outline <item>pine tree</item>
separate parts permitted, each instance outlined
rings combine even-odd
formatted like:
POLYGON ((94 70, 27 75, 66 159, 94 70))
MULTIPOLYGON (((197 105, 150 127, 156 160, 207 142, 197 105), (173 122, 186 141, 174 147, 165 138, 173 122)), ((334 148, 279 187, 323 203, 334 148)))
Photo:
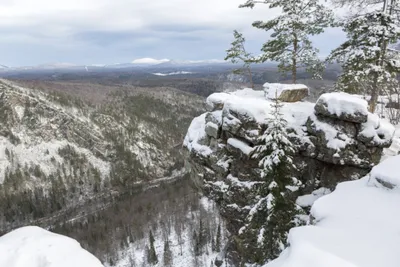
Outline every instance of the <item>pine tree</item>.
POLYGON ((366 14, 351 18, 344 24, 344 30, 347 34, 347 41, 333 51, 327 61, 335 61, 341 63, 343 68, 343 72, 340 76, 336 85, 337 89, 352 93, 361 93, 371 95, 369 106, 371 113, 375 111, 378 96, 383 93, 389 94, 393 89, 398 87, 397 73, 400 71, 400 63, 392 52, 387 49, 387 45, 397 42, 400 37, 400 28, 396 25, 398 22, 395 16, 379 11, 375 11, 366 14))
POLYGON ((217 230, 215 245, 215 250, 216 252, 220 252, 221 248, 221 226, 219 223, 217 230))
POLYGON ((251 86, 251 88, 254 88, 254 85, 252 76, 251 65, 254 61, 252 55, 246 51, 245 46, 245 39, 242 33, 240 33, 236 30, 235 29, 233 33, 234 37, 234 41, 231 44, 231 48, 230 48, 226 51, 227 53, 227 57, 226 55, 225 60, 230 60, 233 64, 241 63, 243 64, 242 68, 233 70, 235 74, 240 74, 247 73, 251 86))
POLYGON ((169 240, 166 240, 164 243, 164 250, 163 259, 164 267, 169 267, 173 266, 173 257, 171 249, 170 250, 169 240))
POLYGON ((154 244, 155 240, 152 232, 150 229, 149 236, 149 243, 150 245, 148 249, 147 259, 148 263, 154 265, 158 263, 158 258, 155 249, 154 244))
POLYGON ((295 183, 295 179, 291 175, 295 167, 292 156, 294 153, 294 146, 289 139, 286 130, 287 123, 280 111, 282 106, 277 97, 271 105, 272 109, 271 112, 272 118, 268 120, 267 127, 265 131, 259 140, 261 144, 255 147, 252 157, 256 158, 260 160, 259 165, 263 170, 264 184, 259 191, 259 201, 251 210, 247 219, 248 223, 247 228, 250 233, 255 236, 254 241, 250 246, 253 251, 251 261, 263 264, 265 261, 276 258, 285 247, 288 231, 296 225, 296 216, 299 212, 298 208, 289 195, 295 183))
POLYGON ((271 20, 265 22, 261 21, 254 21, 253 26, 257 28, 268 31, 272 31, 271 38, 262 46, 262 55, 256 60, 259 62, 272 61, 279 62, 278 69, 284 73, 291 73, 293 83, 297 82, 297 71, 300 67, 312 74, 315 78, 319 79, 324 67, 318 56, 318 49, 314 48, 310 39, 310 36, 322 33, 326 27, 333 25, 334 21, 333 13, 324 6, 320 4, 318 0, 308 0, 304 1, 294 0, 248 0, 245 4, 238 6, 241 8, 247 7, 254 8, 257 3, 267 4, 271 8, 282 9, 282 14, 271 20))

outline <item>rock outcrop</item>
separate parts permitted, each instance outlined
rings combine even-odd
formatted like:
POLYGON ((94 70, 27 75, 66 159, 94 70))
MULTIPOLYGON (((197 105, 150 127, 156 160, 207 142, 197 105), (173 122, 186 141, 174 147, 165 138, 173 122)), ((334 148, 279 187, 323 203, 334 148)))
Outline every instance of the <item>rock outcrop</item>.
POLYGON ((278 98, 280 101, 289 102, 297 102, 302 100, 308 96, 309 94, 309 90, 307 86, 302 84, 289 84, 269 83, 265 83, 264 85, 264 89, 266 97, 270 99, 278 98))
MULTIPOLYGON (((270 115, 271 103, 262 91, 255 91, 251 89, 244 89, 230 94, 218 93, 211 95, 207 100, 208 112, 194 119, 183 144, 187 149, 187 167, 190 168, 192 177, 208 196, 216 200, 220 207, 221 213, 228 222, 228 229, 232 235, 236 235, 250 210, 257 200, 256 196, 257 188, 262 181, 261 172, 257 160, 251 157, 252 148, 259 144, 258 137, 263 130, 270 115)), ((390 146, 394 131, 393 126, 367 111, 367 103, 362 99, 342 93, 330 93, 322 95, 316 104, 307 102, 285 103, 281 111, 288 124, 289 137, 296 146, 295 162, 299 170, 294 175, 302 185, 293 197, 310 193, 321 187, 332 189, 340 182, 350 179, 358 179, 366 175, 380 160, 383 148, 390 146)), ((234 246, 230 251, 231 258, 240 253, 234 246)))

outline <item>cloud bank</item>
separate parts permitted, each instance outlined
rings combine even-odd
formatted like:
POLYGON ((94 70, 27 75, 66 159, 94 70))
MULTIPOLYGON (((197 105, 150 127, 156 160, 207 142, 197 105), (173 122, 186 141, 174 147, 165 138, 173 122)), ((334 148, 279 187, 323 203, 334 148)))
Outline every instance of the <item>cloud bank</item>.
MULTIPOLYGON (((13 66, 30 65, 51 62, 69 62, 79 64, 103 63, 107 64, 132 61, 136 58, 150 57, 155 58, 190 59, 194 60, 214 58, 219 59, 223 58, 231 40, 233 28, 243 31, 247 37, 250 50, 256 53, 263 41, 268 39, 269 34, 251 27, 251 23, 255 20, 270 18, 275 13, 266 7, 259 6, 254 9, 238 9, 243 0, 138 0, 1 0, 0 5, 0 35, 2 36, 0 44, 0 63, 13 66)), ((343 40, 343 33, 336 29, 330 29, 325 34, 315 38, 316 45, 320 47, 322 54, 326 54, 343 40)))

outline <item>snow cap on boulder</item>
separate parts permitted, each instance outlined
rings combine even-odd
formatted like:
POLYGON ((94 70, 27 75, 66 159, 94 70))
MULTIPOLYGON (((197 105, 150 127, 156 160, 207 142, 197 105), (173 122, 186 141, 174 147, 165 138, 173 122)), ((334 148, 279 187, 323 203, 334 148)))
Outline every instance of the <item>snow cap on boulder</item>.
POLYGON ((307 86, 302 84, 290 84, 270 83, 266 83, 262 86, 264 86, 265 96, 268 99, 273 99, 277 98, 281 101, 286 102, 296 102, 300 101, 309 95, 309 90, 307 86))
POLYGON ((363 123, 367 122, 368 118, 368 103, 364 100, 356 96, 347 93, 341 92, 335 92, 331 93, 326 93, 321 95, 317 102, 315 106, 315 114, 333 118, 356 123, 363 123))

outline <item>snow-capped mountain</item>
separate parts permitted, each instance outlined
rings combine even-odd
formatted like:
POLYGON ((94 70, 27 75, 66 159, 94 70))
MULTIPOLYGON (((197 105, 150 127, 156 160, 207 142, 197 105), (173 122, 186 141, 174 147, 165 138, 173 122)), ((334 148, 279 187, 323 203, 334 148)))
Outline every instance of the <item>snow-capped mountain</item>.
POLYGON ((140 58, 134 60, 130 62, 124 62, 112 64, 84 64, 62 63, 48 63, 34 66, 8 67, 4 66, 0 66, 0 72, 39 71, 60 70, 69 71, 83 71, 115 69, 125 69, 129 68, 140 69, 176 68, 183 67, 189 68, 190 67, 197 67, 217 65, 226 64, 230 64, 222 60, 213 59, 211 60, 176 60, 164 59, 144 58, 140 58))
POLYGON ((133 64, 150 65, 154 65, 163 63, 171 61, 168 59, 160 59, 160 60, 152 58, 139 58, 141 59, 136 59, 131 62, 133 64))

